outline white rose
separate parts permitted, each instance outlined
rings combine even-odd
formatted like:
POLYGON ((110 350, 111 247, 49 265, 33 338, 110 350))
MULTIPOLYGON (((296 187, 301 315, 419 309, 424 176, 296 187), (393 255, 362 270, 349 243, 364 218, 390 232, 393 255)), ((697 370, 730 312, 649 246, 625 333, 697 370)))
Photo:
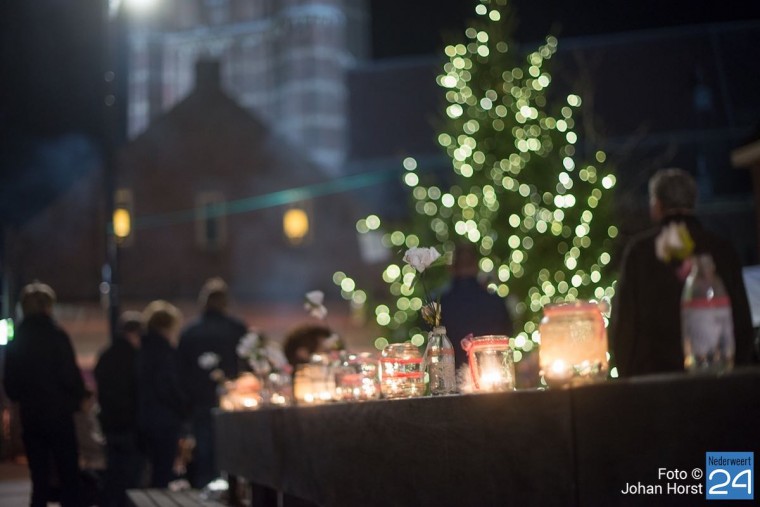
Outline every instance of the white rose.
POLYGON ((405 254, 403 260, 414 268, 420 273, 424 272, 431 264, 441 257, 440 253, 433 247, 426 248, 412 247, 405 254))
POLYGON ((282 350, 279 346, 273 343, 268 343, 264 348, 263 353, 275 369, 280 370, 284 369, 288 364, 287 359, 282 350))
POLYGON ((309 292, 305 294, 306 301, 312 305, 316 305, 318 306, 323 304, 324 298, 324 293, 319 290, 315 290, 309 292))
POLYGON ((206 370, 210 370, 216 367, 219 363, 220 358, 216 353, 210 352, 205 352, 198 357, 198 364, 202 369, 206 370))
POLYGON ((667 262, 672 258, 674 253, 680 251, 685 247, 679 232, 679 224, 673 222, 664 227, 655 240, 655 247, 657 259, 667 262))
POLYGON ((304 307, 310 315, 318 319, 323 320, 326 318, 328 312, 326 308, 323 304, 324 298, 324 292, 317 290, 308 292, 305 296, 306 300, 304 307))
POLYGON ((256 350, 259 346, 260 337, 257 333, 253 332, 248 332, 239 342, 236 349, 238 356, 242 358, 247 358, 251 356, 256 350))
POLYGON ((324 320, 326 317, 328 312, 327 311, 326 307, 325 307, 321 305, 319 306, 314 306, 309 309, 309 314, 314 317, 320 320, 324 320))

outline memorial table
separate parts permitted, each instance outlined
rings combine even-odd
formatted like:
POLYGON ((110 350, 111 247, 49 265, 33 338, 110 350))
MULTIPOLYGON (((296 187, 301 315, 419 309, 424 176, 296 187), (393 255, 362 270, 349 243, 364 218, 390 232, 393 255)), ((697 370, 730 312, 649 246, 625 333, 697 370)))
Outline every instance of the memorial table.
MULTIPOLYGON (((564 390, 528 391, 265 409, 247 412, 220 412, 216 413, 217 458, 220 469, 250 481, 324 506, 422 506, 426 505, 523 506, 701 505, 705 495, 623 495, 627 483, 666 484, 658 478, 658 468, 704 471, 706 451, 760 451, 760 369, 744 369, 722 376, 664 375, 616 381, 564 390)), ((683 485, 705 484, 690 477, 683 485)))

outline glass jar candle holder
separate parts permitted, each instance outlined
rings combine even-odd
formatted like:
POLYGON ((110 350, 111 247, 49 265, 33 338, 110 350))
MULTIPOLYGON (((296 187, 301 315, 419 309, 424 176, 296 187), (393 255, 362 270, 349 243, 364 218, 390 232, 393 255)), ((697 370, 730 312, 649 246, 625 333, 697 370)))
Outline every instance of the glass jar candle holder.
POLYGON ((334 395, 335 385, 334 377, 330 366, 321 356, 315 355, 312 358, 310 363, 302 364, 297 366, 295 371, 293 383, 293 392, 295 403, 299 405, 310 405, 326 403, 332 400, 334 395))
POLYGON ((406 398, 424 395, 425 390, 422 366, 422 359, 418 348, 409 342, 390 344, 384 348, 379 362, 381 390, 383 397, 391 399, 398 398, 406 398))
POLYGON ((349 355, 334 372, 335 378, 335 400, 340 401, 363 401, 379 398, 381 393, 378 375, 378 362, 371 354, 367 353, 349 355))
POLYGON ((500 335, 486 335, 462 340, 462 346, 467 353, 470 371, 475 392, 512 391, 515 387, 515 375, 513 357, 513 352, 510 346, 508 337, 500 335))
POLYGON ((220 408, 225 411, 233 411, 254 410, 259 408, 263 403, 261 392, 261 383, 259 379, 251 373, 243 373, 237 379, 226 381, 220 394, 220 408))
POLYGON ((544 315, 539 326, 541 341, 539 354, 541 373, 549 386, 575 385, 605 379, 608 368, 607 353, 608 349, 606 328, 598 303, 586 301, 552 304, 544 306, 544 315))
POLYGON ((293 392, 292 380, 290 375, 280 372, 272 372, 265 377, 262 397, 265 405, 286 406, 292 404, 293 392))

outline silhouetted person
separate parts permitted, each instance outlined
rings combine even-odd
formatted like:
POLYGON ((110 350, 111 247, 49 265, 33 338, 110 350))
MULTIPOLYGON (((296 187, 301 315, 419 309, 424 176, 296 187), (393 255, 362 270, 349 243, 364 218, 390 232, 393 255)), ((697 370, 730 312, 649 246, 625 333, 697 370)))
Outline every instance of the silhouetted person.
POLYGON ((697 185, 688 173, 680 169, 665 169, 657 172, 649 181, 650 216, 658 226, 632 239, 624 252, 621 270, 612 307, 612 316, 610 326, 610 343, 620 377, 684 370, 684 360, 681 333, 681 295, 687 273, 679 268, 680 260, 664 261, 657 257, 655 243, 664 227, 674 222, 682 222, 687 228, 694 242, 694 254, 710 253, 730 298, 734 323, 735 353, 735 364, 740 365, 750 362, 753 332, 749 308, 739 258, 731 244, 703 228, 694 214, 697 197, 697 185))
POLYGON ((60 484, 60 502, 63 507, 80 507, 81 491, 77 443, 73 413, 79 409, 85 390, 68 334, 51 317, 56 297, 54 291, 47 285, 37 282, 25 286, 19 297, 24 319, 18 327, 14 338, 7 346, 4 384, 8 396, 19 404, 23 438, 32 481, 31 507, 46 506, 51 495, 51 478, 56 474, 60 484))
POLYGON ((221 278, 212 278, 205 283, 199 295, 199 302, 203 311, 202 315, 188 326, 181 334, 178 350, 180 361, 180 373, 183 385, 188 395, 192 411, 191 429, 196 441, 190 476, 192 487, 201 488, 217 477, 219 473, 215 463, 212 409, 218 406, 217 382, 211 379, 210 372, 217 368, 222 370, 226 378, 231 379, 237 377, 240 372, 241 359, 237 355, 237 346, 240 340, 247 332, 247 326, 241 321, 228 314, 229 298, 227 284, 221 278), (201 355, 213 353, 218 361, 212 366, 199 363, 201 355))
POLYGON ((126 312, 121 315, 117 330, 117 337, 113 342, 100 356, 94 371, 98 387, 99 413, 100 424, 106 440, 107 467, 104 482, 104 506, 126 506, 126 490, 139 487, 141 472, 142 455, 138 443, 138 422, 137 357, 143 331, 142 315, 138 312, 126 312))
POLYGON ((446 327, 447 334, 454 348, 456 368, 467 363, 467 355, 461 346, 461 340, 469 334, 476 336, 489 335, 511 335, 514 327, 506 305, 506 301, 497 295, 489 292, 477 279, 479 271, 478 261, 479 257, 475 244, 467 242, 458 244, 455 249, 452 266, 452 278, 450 287, 443 293, 440 300, 441 308, 442 325, 446 327))
POLYGON ((147 332, 143 337, 140 351, 138 355, 138 422, 141 433, 144 437, 147 454, 151 467, 151 477, 150 486, 156 488, 165 488, 175 477, 173 470, 174 460, 178 453, 178 445, 181 429, 187 413, 187 403, 185 394, 180 383, 175 345, 179 331, 181 315, 178 309, 166 301, 159 300, 149 303, 144 312, 147 332))

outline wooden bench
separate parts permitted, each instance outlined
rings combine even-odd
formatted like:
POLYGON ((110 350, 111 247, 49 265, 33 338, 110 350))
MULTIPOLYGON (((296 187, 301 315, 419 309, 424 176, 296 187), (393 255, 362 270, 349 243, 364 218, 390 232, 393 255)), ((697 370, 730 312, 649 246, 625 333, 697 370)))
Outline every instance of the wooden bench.
POLYGON ((129 504, 133 507, 226 507, 225 505, 216 501, 202 499, 199 490, 187 490, 174 492, 166 489, 133 489, 127 491, 129 504))

